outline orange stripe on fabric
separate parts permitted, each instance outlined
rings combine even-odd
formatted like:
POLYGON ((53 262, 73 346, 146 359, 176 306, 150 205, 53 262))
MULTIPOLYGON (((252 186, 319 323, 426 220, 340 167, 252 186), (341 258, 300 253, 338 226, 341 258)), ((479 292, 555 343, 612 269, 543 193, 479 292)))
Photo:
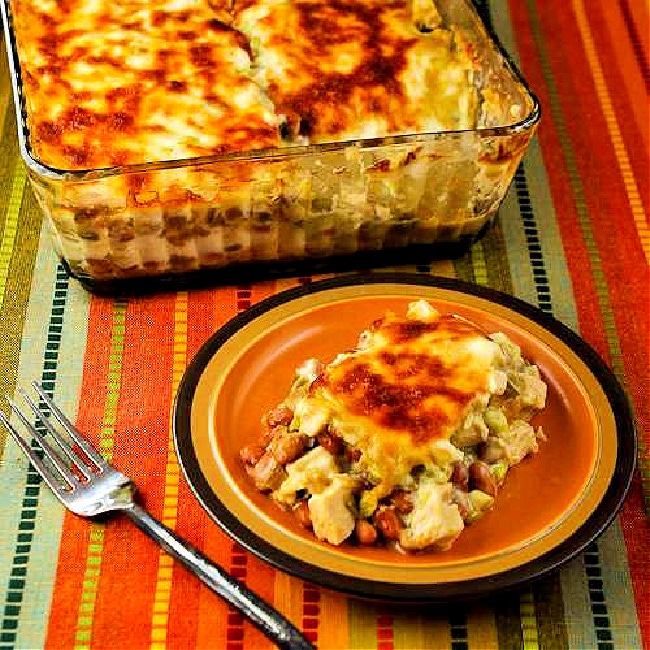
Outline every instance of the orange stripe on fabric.
MULTIPOLYGON (((220 611, 226 612, 225 606, 221 608, 222 601, 204 588, 201 582, 178 564, 174 564, 172 588, 169 600, 168 629, 168 647, 181 641, 189 648, 222 647, 218 640, 219 630, 225 628, 225 620, 218 615, 220 611), (204 589, 207 593, 205 600, 209 603, 208 609, 212 624, 213 638, 207 641, 198 641, 201 611, 201 594, 204 589)), ((228 304, 231 296, 234 300, 234 292, 211 288, 191 291, 188 295, 187 306, 187 361, 191 360, 203 344, 234 311, 234 306, 228 304), (224 306, 217 314, 217 304, 224 306)), ((181 476, 178 488, 178 518, 175 531, 190 543, 206 552, 209 557, 215 559, 210 550, 208 542, 218 530, 191 491, 185 479, 181 476)))
MULTIPOLYGON (((605 120, 611 144, 614 150, 634 221, 647 264, 650 263, 650 231, 648 227, 648 218, 642 202, 638 184, 631 166, 627 147, 623 139, 619 122, 612 103, 611 92, 606 83, 602 66, 596 46, 583 0, 573 0, 573 5, 586 56, 595 85, 597 95, 605 120)), ((643 171, 647 174, 647 168, 643 171)))
MULTIPOLYGON (((70 623, 76 620, 81 607, 87 561, 93 528, 87 521, 66 512, 62 534, 45 644, 45 648, 56 650, 75 647, 76 626, 70 623)), ((112 300, 94 297, 90 304, 87 337, 87 350, 94 350, 84 358, 83 379, 79 399, 79 406, 76 424, 94 445, 98 445, 105 409, 109 371, 113 349, 111 345, 114 310, 112 300)))
MULTIPOLYGON (((273 602, 276 608, 281 612, 299 628, 302 628, 305 604, 304 595, 305 584, 302 580, 281 572, 277 572, 274 581, 274 589, 273 602)), ((310 631, 312 637, 318 635, 318 626, 310 631)), ((327 650, 327 646, 321 643, 320 648, 327 650)))
MULTIPOLYGON (((126 314, 125 351, 122 367, 122 378, 114 440, 114 464, 134 480, 138 489, 139 501, 154 517, 161 518, 164 496, 163 492, 169 430, 170 384, 172 361, 174 322, 174 299, 173 294, 139 298, 129 303, 126 314)), ((111 521, 105 532, 105 551, 112 561, 104 564, 98 593, 94 624, 94 642, 97 647, 123 647, 125 643, 131 648, 147 648, 150 642, 154 593, 159 565, 159 547, 123 517, 111 521), (116 606, 128 620, 128 626, 115 626, 116 606)))

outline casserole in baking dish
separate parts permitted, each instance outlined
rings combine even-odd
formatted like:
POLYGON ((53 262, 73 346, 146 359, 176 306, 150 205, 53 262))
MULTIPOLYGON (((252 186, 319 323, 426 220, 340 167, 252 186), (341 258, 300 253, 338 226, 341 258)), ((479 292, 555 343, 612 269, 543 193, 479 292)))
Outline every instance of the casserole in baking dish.
POLYGON ((57 249, 74 274, 90 285, 120 279, 181 274, 246 262, 293 261, 472 238, 493 218, 540 116, 537 102, 483 25, 472 6, 464 0, 289 0, 182 0, 160 4, 139 0, 87 3, 73 0, 63 3, 3 0, 7 39, 21 123, 20 140, 37 196, 52 229, 57 249))

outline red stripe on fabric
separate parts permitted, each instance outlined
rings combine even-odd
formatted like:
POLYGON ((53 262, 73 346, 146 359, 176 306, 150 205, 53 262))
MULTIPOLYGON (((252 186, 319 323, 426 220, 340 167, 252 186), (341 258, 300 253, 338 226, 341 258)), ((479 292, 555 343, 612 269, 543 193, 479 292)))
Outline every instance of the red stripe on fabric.
POLYGON ((318 630, 320 622, 320 613, 321 593, 319 588, 313 584, 303 583, 303 610, 302 623, 301 627, 304 632, 307 639, 316 646, 319 639, 318 630))
MULTIPOLYGON (((86 563, 89 538, 91 528, 88 522, 67 512, 64 520, 47 631, 44 645, 46 649, 61 650, 75 646, 74 636, 86 563)), ((110 353, 113 317, 113 300, 97 297, 91 300, 88 319, 87 346, 95 352, 85 355, 78 413, 76 425, 93 443, 97 442, 104 412, 106 393, 106 378, 110 353)))
POLYGON ((650 570, 648 560, 650 556, 650 520, 645 513, 643 494, 640 477, 636 475, 628 497, 622 508, 620 519, 627 549, 627 561, 634 583, 635 600, 644 648, 650 648, 650 570))
POLYGON ((649 78, 650 76, 649 62, 650 58, 650 24, 649 7, 647 2, 639 2, 636 0, 621 0, 620 5, 626 20, 627 27, 630 34, 630 39, 634 41, 637 45, 638 51, 638 58, 642 60, 642 64, 644 71, 644 77, 649 78))
POLYGON ((376 626, 377 646, 377 650, 394 650, 394 617, 383 610, 377 617, 376 626))

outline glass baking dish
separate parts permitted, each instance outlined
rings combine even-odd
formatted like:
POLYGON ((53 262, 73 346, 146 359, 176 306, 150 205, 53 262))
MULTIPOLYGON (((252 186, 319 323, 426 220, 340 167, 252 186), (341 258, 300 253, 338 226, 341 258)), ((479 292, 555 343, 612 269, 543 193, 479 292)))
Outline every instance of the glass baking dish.
POLYGON ((540 118, 540 107, 533 93, 469 0, 439 0, 436 6, 447 28, 462 32, 464 40, 471 43, 478 66, 472 80, 481 98, 474 129, 425 133, 416 133, 297 146, 85 170, 54 169, 33 156, 16 36, 12 24, 11 0, 0 0, 19 126, 18 139, 33 189, 49 226, 55 248, 71 274, 90 290, 114 290, 226 279, 231 282, 285 272, 334 269, 337 262, 388 261, 391 253, 425 251, 428 256, 449 255, 478 238, 492 222, 540 118))

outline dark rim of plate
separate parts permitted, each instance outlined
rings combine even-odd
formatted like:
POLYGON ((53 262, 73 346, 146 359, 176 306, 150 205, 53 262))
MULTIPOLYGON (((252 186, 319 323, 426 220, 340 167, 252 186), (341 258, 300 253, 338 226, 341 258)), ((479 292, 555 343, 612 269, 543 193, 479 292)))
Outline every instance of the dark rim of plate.
POLYGON ((615 376, 594 349, 573 331, 552 316, 521 300, 497 290, 454 279, 407 273, 378 273, 354 274, 308 283, 276 294, 257 303, 231 319, 205 342, 188 367, 181 381, 174 404, 173 435, 179 462, 192 491, 204 508, 218 525, 241 546, 278 569, 313 583, 357 597, 405 602, 444 602, 453 599, 475 599, 492 592, 516 588, 526 582, 540 578, 555 570, 576 556, 604 532, 614 519, 626 498, 636 467, 638 440, 633 414, 626 394, 615 376), (607 397, 615 417, 617 432, 617 458, 615 470, 604 496, 587 520, 568 538, 548 552, 518 567, 487 577, 456 582, 428 584, 399 584, 374 581, 352 577, 312 565, 288 554, 253 533, 227 509, 213 491, 201 470, 192 443, 190 427, 191 408, 197 386, 206 365, 219 348, 242 327, 273 308, 304 296, 345 286, 383 283, 435 287, 475 296, 506 307, 543 327, 571 348, 594 375, 607 397))

